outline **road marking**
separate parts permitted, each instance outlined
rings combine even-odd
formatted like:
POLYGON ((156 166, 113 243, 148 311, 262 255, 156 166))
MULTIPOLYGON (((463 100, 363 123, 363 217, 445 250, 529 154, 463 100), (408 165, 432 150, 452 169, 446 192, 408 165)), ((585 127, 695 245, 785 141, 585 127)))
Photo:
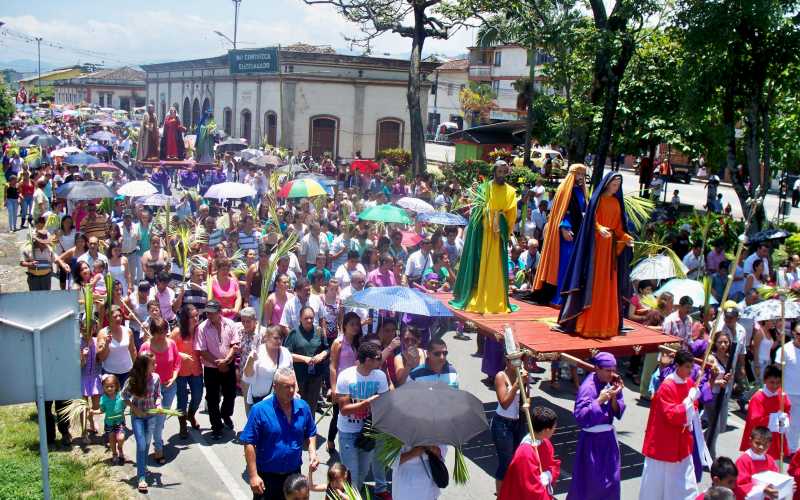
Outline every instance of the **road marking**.
POLYGON ((198 444, 200 450, 208 462, 215 471, 227 489, 233 499, 238 500, 248 500, 252 499, 252 493, 245 493, 241 487, 241 481, 236 479, 228 470, 214 451, 213 448, 203 436, 198 432, 191 432, 194 439, 198 444))

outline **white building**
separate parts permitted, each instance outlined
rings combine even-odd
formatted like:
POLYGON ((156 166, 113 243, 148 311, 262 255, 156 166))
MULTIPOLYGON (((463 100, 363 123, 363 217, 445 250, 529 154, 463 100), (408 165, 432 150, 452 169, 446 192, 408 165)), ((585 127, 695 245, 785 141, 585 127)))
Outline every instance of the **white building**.
MULTIPOLYGON (((244 137, 251 144, 265 143, 291 148, 297 151, 309 150, 316 158, 325 153, 351 159, 358 150, 367 158, 386 148, 399 147, 410 149, 409 117, 406 95, 409 61, 380 58, 340 55, 334 51, 301 46, 233 51, 219 57, 145 65, 147 102, 156 104, 156 112, 161 120, 170 106, 175 106, 188 129, 199 121, 202 110, 211 109, 220 128, 233 137, 244 137)), ((422 110, 427 109, 431 83, 425 80, 420 98, 422 110)), ((423 62, 423 73, 427 76, 436 65, 423 62)))
POLYGON ((130 111, 135 107, 144 105, 145 99, 145 73, 130 67, 105 69, 78 76, 53 81, 54 93, 54 100, 56 104, 93 104, 103 107, 110 107, 130 111))
POLYGON ((436 126, 444 122, 453 122, 458 124, 459 128, 463 128, 463 113, 460 102, 459 94, 468 84, 469 59, 455 59, 437 66, 431 78, 434 84, 431 88, 431 96, 428 101, 428 133, 434 133, 436 126))

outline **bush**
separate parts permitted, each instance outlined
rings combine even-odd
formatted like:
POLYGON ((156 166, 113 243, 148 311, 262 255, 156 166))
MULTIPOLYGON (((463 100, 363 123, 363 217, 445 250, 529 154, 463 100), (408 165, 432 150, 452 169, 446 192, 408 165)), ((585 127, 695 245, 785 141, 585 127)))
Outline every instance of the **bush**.
POLYGON ((463 160, 449 165, 443 172, 446 178, 454 178, 460 186, 465 188, 471 186, 474 181, 481 182, 491 175, 492 169, 492 165, 485 161, 481 160, 463 160))
POLYGON ((508 177, 508 182, 516 188, 519 189, 525 187, 533 186, 536 181, 541 178, 541 175, 534 172, 525 166, 513 167, 508 177))
POLYGON ((502 160, 511 163, 513 156, 512 151, 505 149, 500 148, 496 148, 488 154, 489 160, 493 163, 498 160, 502 160))
POLYGON ((785 241, 785 246, 786 250, 789 255, 800 254, 800 233, 796 233, 788 237, 785 241))
POLYGON ((376 159, 379 162, 386 158, 389 163, 397 168, 401 172, 407 169, 411 164, 411 153, 408 151, 401 148, 392 148, 390 149, 386 149, 379 152, 376 159))

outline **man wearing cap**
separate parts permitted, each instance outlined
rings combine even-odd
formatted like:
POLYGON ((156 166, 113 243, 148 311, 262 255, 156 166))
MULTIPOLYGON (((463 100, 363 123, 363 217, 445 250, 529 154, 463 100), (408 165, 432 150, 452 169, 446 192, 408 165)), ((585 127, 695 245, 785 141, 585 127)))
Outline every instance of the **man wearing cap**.
POLYGON ((787 436, 786 437, 790 453, 795 453, 800 447, 800 336, 795 333, 792 341, 776 351, 775 358, 779 365, 783 360, 783 389, 791 403, 790 422, 787 436))
POLYGON ((65 272, 70 272, 70 267, 51 251, 49 237, 47 231, 36 231, 32 239, 32 247, 23 249, 20 264, 27 269, 27 280, 30 291, 51 290, 51 277, 53 270, 53 263, 57 263, 65 272))
POLYGON ((235 356, 238 351, 239 341, 237 329, 234 323, 220 314, 221 309, 220 302, 211 299, 206 306, 207 319, 198 326, 198 334, 195 340, 195 350, 199 351, 202 359, 204 383, 206 391, 206 402, 213 438, 218 439, 222 436, 223 426, 232 430, 234 426, 231 418, 233 414, 236 391, 236 374, 233 364, 235 356))
POLYGON ((568 500, 617 500, 621 498, 620 481, 620 472, 621 468, 620 453, 613 425, 614 418, 620 420, 625 409, 622 391, 623 385, 616 372, 617 364, 615 357, 608 352, 599 352, 592 361, 597 369, 585 378, 577 393, 573 413, 581 429, 578 438, 573 469, 573 477, 567 497, 568 500))

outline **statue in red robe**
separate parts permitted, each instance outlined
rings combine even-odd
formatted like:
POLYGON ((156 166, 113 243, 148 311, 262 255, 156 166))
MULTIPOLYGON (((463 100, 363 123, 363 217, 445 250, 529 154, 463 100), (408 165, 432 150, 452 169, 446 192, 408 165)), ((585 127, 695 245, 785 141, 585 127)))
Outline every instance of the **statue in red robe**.
POLYGON ((163 130, 163 134, 161 138, 161 153, 160 158, 163 160, 185 160, 185 149, 183 135, 185 129, 182 125, 175 108, 171 107, 164 121, 163 130))

